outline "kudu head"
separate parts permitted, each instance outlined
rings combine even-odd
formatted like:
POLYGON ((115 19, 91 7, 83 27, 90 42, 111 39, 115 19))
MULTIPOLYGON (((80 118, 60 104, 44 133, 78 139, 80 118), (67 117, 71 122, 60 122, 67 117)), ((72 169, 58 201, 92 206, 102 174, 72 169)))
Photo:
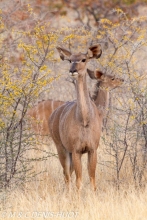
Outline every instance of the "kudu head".
POLYGON ((108 89, 113 89, 117 87, 121 86, 124 81, 124 80, 115 76, 105 74, 98 70, 92 71, 88 69, 87 70, 87 71, 89 75, 90 78, 93 79, 97 79, 99 83, 99 85, 101 88, 108 89))
POLYGON ((63 60, 67 60, 69 61, 71 65, 70 66, 69 72, 72 77, 76 77, 81 75, 81 76, 86 73, 86 65, 89 60, 93 58, 99 58, 101 56, 102 52, 101 46, 99 45, 95 45, 90 47, 89 48, 87 52, 88 53, 81 53, 73 54, 69 51, 63 48, 59 47, 57 47, 57 49, 59 53, 61 59, 63 60))

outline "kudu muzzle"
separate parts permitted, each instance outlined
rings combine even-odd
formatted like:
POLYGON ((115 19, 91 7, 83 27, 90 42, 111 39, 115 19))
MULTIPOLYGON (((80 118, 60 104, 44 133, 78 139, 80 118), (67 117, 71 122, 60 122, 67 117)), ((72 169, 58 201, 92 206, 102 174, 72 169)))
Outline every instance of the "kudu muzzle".
POLYGON ((73 62, 70 68, 69 72, 71 76, 77 76, 78 74, 77 67, 77 63, 75 62, 73 62))

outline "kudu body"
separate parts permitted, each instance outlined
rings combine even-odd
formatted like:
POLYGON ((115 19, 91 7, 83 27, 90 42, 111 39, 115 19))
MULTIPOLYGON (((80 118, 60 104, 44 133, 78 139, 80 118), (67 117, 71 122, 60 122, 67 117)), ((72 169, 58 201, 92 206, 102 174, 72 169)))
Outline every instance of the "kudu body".
POLYGON ((31 124, 31 126, 34 131, 36 135, 45 136, 50 134, 48 122, 48 120, 50 116, 56 108, 64 104, 66 102, 61 101, 57 101, 49 99, 50 100, 45 100, 40 102, 36 105, 28 110, 27 113, 27 117, 29 120, 31 124))
POLYGON ((95 172, 97 160, 97 155, 96 151, 99 143, 101 130, 101 124, 99 118, 99 113, 97 108, 93 101, 90 98, 87 86, 86 79, 87 72, 86 67, 87 61, 92 58, 99 58, 102 52, 100 45, 96 45, 89 48, 88 52, 85 54, 80 53, 73 55, 68 51, 64 49, 59 47, 57 48, 62 60, 68 59, 71 64, 69 72, 76 80, 77 101, 67 103, 56 109, 50 117, 49 122, 49 126, 51 134, 56 146, 61 164, 62 165, 66 183, 67 183, 70 188, 70 180, 73 170, 75 170, 76 176, 76 184, 78 189, 80 189, 81 185, 82 170, 81 161, 81 155, 84 153, 88 153, 88 170, 91 184, 95 190, 96 189, 95 178, 95 172))

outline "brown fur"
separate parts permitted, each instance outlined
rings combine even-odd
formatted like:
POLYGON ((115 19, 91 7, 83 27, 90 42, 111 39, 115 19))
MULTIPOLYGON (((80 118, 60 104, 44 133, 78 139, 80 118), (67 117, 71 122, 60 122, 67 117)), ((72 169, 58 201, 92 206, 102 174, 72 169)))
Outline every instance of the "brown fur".
POLYGON ((35 106, 28 110, 27 115, 27 116, 31 122, 31 125, 33 129, 35 132, 35 134, 45 136, 50 134, 49 130, 48 119, 49 117, 56 108, 64 104, 66 102, 60 101, 56 101, 49 99, 50 100, 45 100, 40 102, 35 106))

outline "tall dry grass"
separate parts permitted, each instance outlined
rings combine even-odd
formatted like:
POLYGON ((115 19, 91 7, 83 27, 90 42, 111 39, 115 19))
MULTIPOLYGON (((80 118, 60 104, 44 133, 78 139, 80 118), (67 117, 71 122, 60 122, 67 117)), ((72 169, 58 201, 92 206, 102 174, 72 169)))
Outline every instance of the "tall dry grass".
MULTIPOLYGON (((75 186, 75 174, 72 178, 72 190, 70 194, 67 193, 64 182, 61 165, 56 157, 51 157, 46 161, 38 161, 34 162, 34 168, 36 172, 41 172, 41 174, 35 177, 33 182, 25 183, 22 189, 18 188, 14 191, 9 193, 1 206, 0 219, 10 219, 14 220, 19 219, 56 219, 99 220, 147 220, 147 188, 142 191, 135 190, 133 186, 128 184, 127 187, 123 186, 118 192, 113 182, 113 178, 107 167, 102 169, 100 164, 97 165, 97 170, 96 174, 97 180, 97 191, 94 193, 90 188, 86 161, 87 163, 87 158, 85 154, 82 158, 83 168, 83 185, 80 197, 77 193, 75 186)), ((55 146, 51 143, 50 146, 38 146, 43 150, 48 150, 51 152, 56 153, 55 146)), ((102 144, 101 143, 98 153, 99 162, 104 157, 102 144)), ((30 157, 39 157, 44 153, 33 151, 28 153, 30 157)))

